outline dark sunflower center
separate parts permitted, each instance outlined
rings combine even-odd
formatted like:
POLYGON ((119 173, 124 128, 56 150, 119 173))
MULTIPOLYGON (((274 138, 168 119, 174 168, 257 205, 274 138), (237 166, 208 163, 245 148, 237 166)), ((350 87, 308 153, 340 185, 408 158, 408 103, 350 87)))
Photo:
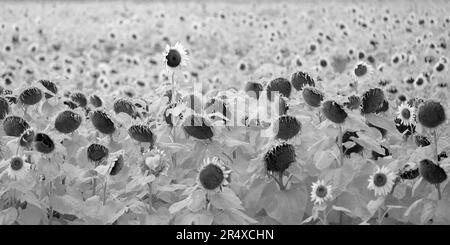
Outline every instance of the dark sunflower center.
POLYGON ((411 116, 411 114, 409 110, 410 109, 406 109, 406 108, 402 110, 401 113, 401 114, 404 119, 409 119, 411 116))
POLYGON ((327 191, 328 192, 326 187, 322 185, 320 186, 318 186, 316 190, 316 195, 321 198, 323 198, 327 195, 327 191))
POLYGON ((356 76, 360 77, 365 75, 367 72, 367 67, 365 65, 359 64, 358 64, 354 71, 356 76))
POLYGON ((425 82, 424 81, 422 78, 419 78, 416 83, 416 84, 420 86, 421 85, 425 82))
POLYGON ((166 57, 167 63, 168 66, 174 68, 178 66, 181 62, 181 54, 176 50, 175 49, 171 49, 167 55, 166 57))
POLYGON ((12 170, 16 171, 20 170, 23 166, 23 160, 20 158, 16 157, 16 158, 11 159, 10 165, 11 169, 14 169, 12 170))
POLYGON ((379 173, 374 176, 374 185, 378 187, 383 187, 387 182, 387 177, 386 175, 382 173, 379 173))
POLYGON ((204 188, 209 190, 213 190, 217 188, 221 184, 224 179, 224 174, 221 168, 213 164, 209 164, 201 170, 199 177, 201 183, 204 188))

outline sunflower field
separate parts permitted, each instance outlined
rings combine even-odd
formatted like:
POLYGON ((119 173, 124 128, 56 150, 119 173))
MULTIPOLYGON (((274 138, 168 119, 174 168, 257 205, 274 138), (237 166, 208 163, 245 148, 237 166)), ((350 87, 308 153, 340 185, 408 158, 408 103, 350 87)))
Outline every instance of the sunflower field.
POLYGON ((450 224, 450 188, 448 175, 450 170, 449 83, 450 1, 437 1, 313 1, 231 1, 130 1, 92 2, 84 1, 5 1, 0 4, 0 225, 351 225, 450 224))

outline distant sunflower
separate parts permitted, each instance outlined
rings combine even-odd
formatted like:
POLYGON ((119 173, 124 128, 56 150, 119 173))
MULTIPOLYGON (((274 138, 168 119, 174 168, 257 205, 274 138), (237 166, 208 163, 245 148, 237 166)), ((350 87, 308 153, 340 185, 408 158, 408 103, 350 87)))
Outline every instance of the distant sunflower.
POLYGON ((22 157, 17 156, 13 156, 13 157, 5 161, 0 165, 7 164, 8 166, 9 167, 5 170, 7 175, 12 179, 15 180, 21 180, 25 178, 30 168, 30 164, 22 157))
POLYGON ((412 125, 413 125, 417 122, 415 120, 416 116, 415 112, 415 108, 410 106, 406 103, 402 103, 399 107, 398 109, 397 116, 401 121, 402 124, 407 126, 412 125))
POLYGON ((164 62, 167 70, 171 70, 173 71, 182 67, 188 66, 187 65, 188 59, 187 52, 183 46, 178 42, 174 45, 176 46, 171 46, 167 45, 163 54, 164 58, 164 62))
POLYGON ((361 82, 366 81, 372 76, 373 72, 373 67, 368 64, 362 61, 359 61, 355 66, 352 71, 352 74, 355 80, 361 82))
POLYGON ((312 184, 311 199, 312 203, 313 201, 315 205, 322 205, 323 203, 332 199, 332 186, 330 185, 326 185, 324 181, 322 180, 318 180, 318 181, 312 184))

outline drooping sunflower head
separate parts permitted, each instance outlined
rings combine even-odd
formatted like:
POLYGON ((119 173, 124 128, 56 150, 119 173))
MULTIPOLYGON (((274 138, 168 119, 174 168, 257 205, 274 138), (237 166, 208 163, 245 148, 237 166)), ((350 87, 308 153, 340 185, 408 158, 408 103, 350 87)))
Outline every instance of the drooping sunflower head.
POLYGON ((267 172, 283 172, 288 169, 291 164, 296 161, 295 148, 291 144, 283 143, 272 147, 264 156, 264 161, 267 172))
POLYGON ((328 100, 322 104, 322 111, 327 119, 337 124, 339 124, 343 123, 348 116, 348 115, 342 107, 341 105, 334 101, 330 100, 328 100))
POLYGON ((319 107, 324 98, 324 94, 321 91, 314 87, 304 86, 303 89, 302 94, 305 101, 309 106, 315 107, 319 107))

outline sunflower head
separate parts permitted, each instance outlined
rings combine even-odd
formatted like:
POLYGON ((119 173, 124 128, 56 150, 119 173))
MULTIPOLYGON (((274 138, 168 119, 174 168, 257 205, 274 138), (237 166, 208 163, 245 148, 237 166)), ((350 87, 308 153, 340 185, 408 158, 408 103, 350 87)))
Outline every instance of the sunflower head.
POLYGON ((24 160, 20 157, 16 156, 16 157, 11 158, 10 163, 10 168, 14 171, 18 171, 22 169, 24 165, 24 160))
POLYGON ((291 83, 293 87, 297 90, 302 90, 305 85, 308 85, 314 87, 315 85, 314 79, 307 73, 306 72, 298 71, 300 72, 293 73, 291 77, 291 83))
POLYGON ((155 136, 153 132, 151 131, 150 127, 146 125, 139 124, 137 125, 133 125, 128 129, 128 133, 131 138, 139 142, 144 142, 149 143, 152 145, 154 144, 155 140, 155 136))
POLYGON ((278 118, 274 123, 274 129, 276 134, 276 138, 279 139, 284 140, 288 140, 298 135, 301 129, 301 122, 295 117, 288 115, 283 115, 278 118))
POLYGON ((439 184, 443 182, 447 179, 447 174, 443 168, 436 164, 432 161, 428 159, 423 159, 425 160, 420 161, 419 167, 419 171, 425 180, 432 184, 439 184))
POLYGON ((274 96, 273 97, 273 93, 277 92, 281 95, 287 98, 290 96, 292 88, 291 83, 287 79, 280 77, 269 82, 266 89, 267 91, 267 96, 268 100, 272 101, 274 96))
POLYGON ((102 106, 103 104, 103 102, 101 98, 97 95, 93 94, 94 95, 91 95, 89 100, 91 104, 95 107, 97 107, 97 108, 102 106))
POLYGON ((44 154, 48 154, 52 152, 55 148, 55 145, 53 141, 47 134, 41 133, 37 133, 34 138, 34 147, 37 151, 42 153, 44 154))
POLYGON ((137 113, 136 106, 129 100, 121 98, 115 101, 113 107, 116 114, 120 113, 124 113, 127 114, 132 117, 135 118, 137 113))
POLYGON ((30 87, 21 92, 21 93, 19 96, 19 101, 24 104, 27 105, 32 105, 36 104, 42 99, 43 95, 42 91, 39 88, 35 87, 30 87))
POLYGON ((48 99, 53 97, 53 94, 57 94, 58 90, 58 89, 55 83, 51 81, 47 80, 39 80, 38 83, 39 83, 44 87, 50 92, 52 93, 52 94, 45 92, 45 98, 48 99))
POLYGON ((222 161, 219 158, 215 157, 213 158, 209 158, 204 160, 203 166, 198 176, 198 180, 203 188, 209 191, 213 191, 218 190, 229 184, 228 183, 229 177, 231 171, 227 169, 222 161))
POLYGON ((311 201, 313 201, 315 205, 321 205, 327 201, 331 200, 332 198, 332 186, 330 185, 326 185, 324 181, 322 180, 318 180, 318 181, 312 184, 311 199, 311 201))
POLYGON ((337 103, 337 102, 329 100, 329 101, 324 102, 322 105, 322 110, 327 119, 335 123, 340 124, 344 122, 348 115, 342 107, 342 106, 337 103))
POLYGON ((93 125, 98 131, 104 134, 112 134, 114 133, 116 129, 114 123, 108 115, 104 112, 100 110, 97 110, 92 112, 91 117, 90 116, 93 125))
POLYGON ((170 69, 176 69, 187 65, 187 59, 188 61, 187 52, 183 46, 178 41, 175 45, 175 46, 170 47, 172 46, 167 45, 164 54, 163 53, 164 59, 164 64, 165 62, 167 68, 170 69))
POLYGON ((324 98, 324 94, 316 88, 314 87, 306 87, 308 86, 304 87, 303 88, 302 94, 304 99, 307 104, 313 107, 319 107, 324 98))
POLYGON ((29 170, 29 163, 27 163, 24 159, 24 158, 17 156, 15 156, 10 159, 9 160, 9 166, 7 170, 7 173, 9 177, 15 180, 20 180, 24 178, 27 174, 29 170))
POLYGON ((399 107, 397 113, 397 119, 396 124, 398 120, 401 124, 408 126, 413 125, 415 125, 416 121, 414 120, 416 119, 415 108, 410 106, 406 103, 402 103, 399 107))
POLYGON ((86 107, 88 102, 87 98, 86 97, 83 93, 79 92, 75 92, 70 95, 70 99, 74 102, 80 107, 86 107))
POLYGON ((266 168, 267 171, 272 172, 283 172, 287 169, 288 169, 291 164, 296 161, 296 158, 295 149, 291 144, 283 143, 282 143, 271 148, 264 156, 264 160, 266 168))
POLYGON ((203 140, 207 139, 211 139, 214 135, 213 129, 208 120, 200 115, 195 114, 191 114, 186 117, 183 123, 183 128, 186 133, 191 136, 197 139, 203 140))
POLYGON ((89 160, 94 162, 98 163, 105 159, 106 159, 109 154, 109 152, 108 148, 100 144, 92 143, 87 149, 87 156, 89 160))
POLYGON ((379 88, 372 88, 367 91, 363 94, 362 101, 362 106, 361 111, 363 114, 374 113, 382 106, 385 99, 385 97, 383 91, 379 88))
POLYGON ((244 91, 251 97, 255 97, 253 98, 259 99, 259 97, 262 91, 263 91, 263 87, 261 83, 256 82, 252 82, 250 81, 245 84, 244 91))
POLYGON ((401 179, 406 180, 411 180, 417 178, 420 174, 417 164, 413 163, 406 163, 403 167, 399 172, 398 175, 401 179))
POLYGON ((19 137, 29 128, 30 128, 29 124, 21 117, 15 116, 7 116, 3 121, 3 128, 5 132, 6 135, 9 136, 19 137))
POLYGON ((81 124, 82 120, 82 116, 72 111, 67 110, 62 112, 56 117, 54 125, 57 130, 62 133, 66 134, 71 133, 78 129, 81 124))
POLYGON ((373 190, 375 191, 375 195, 378 196, 385 196, 390 193, 393 187, 396 176, 394 173, 387 168, 383 166, 382 168, 378 167, 377 166, 377 171, 372 175, 370 176, 369 181, 368 189, 373 190))
POLYGON ((430 140, 425 136, 421 135, 418 135, 418 134, 414 136, 414 138, 415 142, 418 147, 425 147, 431 144, 430 140))
POLYGON ((425 127, 430 128, 434 128, 440 125, 446 120, 446 116, 444 107, 439 102, 431 101, 426 101, 419 107, 418 114, 418 121, 425 127))
POLYGON ((353 95, 348 97, 348 102, 344 102, 344 106, 346 106, 349 110, 353 110, 361 108, 360 107, 362 102, 360 97, 356 95, 353 95))
POLYGON ((150 151, 150 155, 146 156, 146 157, 141 167, 142 172, 145 173, 148 171, 148 173, 152 174, 156 177, 160 176, 163 173, 168 169, 169 164, 169 160, 166 154, 161 150, 155 147, 150 151))
POLYGON ((1 97, 0 98, 0 120, 3 120, 6 116, 6 115, 10 113, 10 107, 8 102, 5 98, 1 97))

